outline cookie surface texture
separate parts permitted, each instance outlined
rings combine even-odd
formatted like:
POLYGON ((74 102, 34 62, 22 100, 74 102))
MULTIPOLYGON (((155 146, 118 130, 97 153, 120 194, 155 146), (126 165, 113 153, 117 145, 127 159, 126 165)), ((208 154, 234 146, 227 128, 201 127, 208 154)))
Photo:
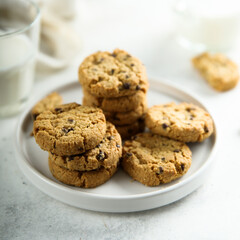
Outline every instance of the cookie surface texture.
POLYGON ((87 91, 84 91, 83 105, 99 107, 100 108, 104 111, 109 112, 128 112, 133 110, 137 108, 143 103, 146 101, 146 94, 142 91, 137 91, 137 93, 133 94, 133 95, 115 98, 102 98, 94 96, 87 91))
POLYGON ((48 151, 61 156, 67 156, 79 154, 84 152, 89 149, 93 148, 100 143, 105 135, 106 131, 106 122, 105 117, 101 109, 92 107, 82 106, 76 103, 68 103, 70 104, 59 105, 54 109, 50 111, 46 111, 40 114, 34 122, 33 129, 34 136, 37 143, 43 150, 48 151))
POLYGON ((123 147, 123 157, 122 164, 123 168, 133 179, 138 181, 145 185, 150 186, 157 186, 161 184, 170 182, 180 177, 186 173, 191 166, 191 162, 192 156, 191 151, 186 144, 150 133, 140 133, 133 137, 133 139, 126 141, 123 147))
POLYGON ((214 127, 212 119, 209 113, 194 104, 186 103, 174 104, 176 103, 168 103, 170 104, 156 105, 148 109, 145 120, 147 127, 154 133, 177 140, 184 142, 200 142, 209 137, 213 132, 214 127))
POLYGON ((67 156, 59 156, 49 152, 49 158, 57 165, 65 168, 69 170, 88 171, 98 169, 102 167, 109 168, 113 165, 115 166, 119 160, 122 155, 122 150, 121 137, 112 123, 107 122, 107 128, 105 136, 101 142, 94 148, 87 151, 79 155, 67 156))
POLYGON ((125 125, 120 126, 116 125, 115 126, 121 136, 122 139, 125 140, 130 138, 138 133, 143 132, 145 128, 145 125, 144 120, 140 119, 136 121, 133 124, 125 125))
POLYGON ((139 107, 131 111, 127 112, 108 112, 104 111, 105 116, 107 120, 114 124, 119 126, 124 125, 132 124, 140 118, 143 117, 141 118, 145 117, 143 115, 146 113, 147 109, 147 105, 146 100, 145 102, 141 103, 139 107))
POLYGON ((113 53, 107 52, 98 52, 91 55, 84 60, 80 66, 78 71, 79 81, 86 90, 93 95, 99 97, 107 97, 107 98, 133 95, 138 91, 146 92, 148 88, 147 76, 145 68, 141 62, 136 58, 132 56, 126 52, 122 50, 116 49, 113 53))
POLYGON ((72 170, 72 171, 57 165, 49 158, 49 168, 53 176, 58 180, 66 184, 79 187, 86 188, 93 188, 98 186, 104 183, 110 179, 114 174, 117 170, 117 165, 112 165, 112 167, 110 168, 106 168, 102 167, 98 170, 88 171, 78 171, 72 170))
POLYGON ((58 105, 61 105, 63 101, 62 97, 56 92, 54 92, 48 95, 37 103, 38 104, 35 104, 31 111, 32 116, 34 120, 35 120, 37 116, 41 113, 45 111, 53 108, 58 105))
POLYGON ((238 68, 236 64, 226 57, 224 55, 220 54, 211 55, 207 53, 204 53, 192 59, 192 61, 194 66, 200 73, 209 83, 213 88, 219 91, 226 91, 231 89, 235 87, 237 84, 239 80, 239 72, 238 68))

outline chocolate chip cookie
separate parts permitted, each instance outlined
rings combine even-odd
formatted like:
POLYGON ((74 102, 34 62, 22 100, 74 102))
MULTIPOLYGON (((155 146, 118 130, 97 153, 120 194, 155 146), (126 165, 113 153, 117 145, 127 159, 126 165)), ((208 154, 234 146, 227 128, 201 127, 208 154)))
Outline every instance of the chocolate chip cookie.
POLYGON ((138 133, 143 132, 145 128, 145 124, 143 119, 141 118, 140 118, 132 124, 119 126, 118 125, 114 125, 121 136, 121 138, 125 140, 130 138, 138 133))
POLYGON ((61 156, 67 156, 79 154, 84 152, 89 149, 93 148, 101 142, 105 135, 106 131, 106 122, 105 117, 101 109, 87 106, 82 106, 76 103, 70 103, 68 104, 60 105, 52 110, 47 110, 40 114, 34 122, 33 129, 34 136, 36 141, 40 147, 44 150, 48 151, 61 156))
POLYGON ((61 167, 56 164, 49 157, 49 168, 53 176, 60 181, 66 184, 79 187, 86 188, 93 188, 98 186, 104 183, 110 179, 114 174, 117 170, 117 163, 116 165, 112 165, 110 168, 106 168, 102 167, 101 168, 97 170, 87 171, 83 171, 69 170, 63 167, 61 167))
POLYGON ((160 136, 156 134, 148 133, 139 133, 131 140, 126 141, 123 147, 123 157, 122 164, 123 168, 133 179, 138 181, 148 186, 157 186, 161 184, 170 182, 182 176, 187 172, 191 165, 191 161, 192 157, 191 151, 186 144, 160 136))
POLYGON ((97 97, 91 94, 87 91, 85 89, 84 94, 83 101, 83 105, 89 106, 93 106, 101 108, 103 111, 110 112, 128 112, 133 110, 139 107, 140 104, 146 102, 146 94, 142 91, 137 91, 135 94, 127 96, 115 98, 105 98, 97 97))
POLYGON ((193 104, 187 103, 181 103, 178 105, 174 103, 168 103, 170 104, 156 105, 150 108, 149 108, 145 118, 146 126, 154 133, 184 142, 200 142, 209 137, 213 132, 214 127, 212 119, 209 113, 197 106, 193 104))
POLYGON ((37 116, 41 113, 46 110, 51 109, 58 105, 61 105, 63 101, 62 97, 56 92, 54 92, 48 95, 37 103, 38 104, 35 104, 31 111, 32 116, 34 120, 35 120, 37 116))
POLYGON ((192 61, 194 66, 213 88, 219 91, 226 91, 231 89, 235 87, 237 84, 239 80, 239 72, 238 68, 236 64, 226 57, 224 55, 220 54, 211 55, 207 53, 204 53, 192 59, 192 61))
POLYGON ((78 77, 79 75, 79 81, 86 90, 93 95, 99 97, 104 97, 108 98, 115 97, 127 96, 132 95, 140 91, 146 92, 148 88, 148 84, 146 72, 145 68, 139 60, 123 50, 115 49, 113 53, 107 52, 97 52, 91 55, 85 59, 82 63, 79 68, 78 77))
POLYGON ((108 168, 117 163, 119 159, 122 155, 122 149, 121 138, 115 127, 111 123, 107 122, 107 127, 105 136, 103 139, 96 147, 78 155, 68 156, 59 156, 55 154, 49 152, 49 158, 57 165, 65 168, 69 170, 87 171, 94 170, 101 168, 101 167, 108 168))
POLYGON ((124 125, 132 124, 140 118, 146 113, 147 109, 147 105, 146 101, 140 104, 139 107, 131 111, 127 112, 108 112, 104 111, 105 116, 107 120, 114 124, 119 126, 124 125))

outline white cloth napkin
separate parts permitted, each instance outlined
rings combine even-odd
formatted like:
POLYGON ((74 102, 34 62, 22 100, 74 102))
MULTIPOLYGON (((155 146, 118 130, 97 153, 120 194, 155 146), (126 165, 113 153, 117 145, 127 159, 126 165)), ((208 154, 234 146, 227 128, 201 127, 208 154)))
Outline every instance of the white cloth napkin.
POLYGON ((75 18, 75 0, 39 0, 38 3, 40 7, 41 11, 41 22, 40 43, 40 47, 37 62, 41 69, 44 68, 48 68, 57 69, 65 67, 69 65, 74 57, 78 54, 81 47, 81 40, 77 32, 73 28, 69 20, 75 18))

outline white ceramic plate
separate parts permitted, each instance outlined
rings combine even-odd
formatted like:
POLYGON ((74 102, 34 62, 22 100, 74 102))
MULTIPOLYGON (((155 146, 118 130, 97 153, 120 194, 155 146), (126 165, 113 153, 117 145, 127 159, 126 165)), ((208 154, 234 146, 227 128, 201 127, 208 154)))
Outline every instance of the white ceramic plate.
MULTIPOLYGON (((138 182, 134 181, 120 169, 108 182, 94 189, 83 189, 66 185, 56 180, 51 174, 48 168, 48 153, 41 150, 35 142, 34 137, 29 136, 32 130, 32 121, 30 115, 30 108, 21 116, 16 133, 16 146, 17 160, 20 167, 23 172, 30 181, 43 192, 58 200, 73 206, 85 209, 106 212, 132 212, 150 209, 162 206, 178 200, 189 194, 200 186, 204 181, 210 168, 216 148, 216 130, 210 138, 201 143, 189 144, 193 154, 192 165, 189 171, 181 178, 170 183, 155 187, 147 187, 138 182)), ((173 101, 178 102, 184 101, 193 103, 206 109, 198 100, 181 90, 167 84, 155 81, 150 81, 150 88, 147 95, 149 106, 165 103, 173 101)), ((59 92, 63 97, 65 102, 70 102, 72 101, 81 102, 82 96, 82 90, 79 83, 75 81, 60 87, 54 90, 59 92)))

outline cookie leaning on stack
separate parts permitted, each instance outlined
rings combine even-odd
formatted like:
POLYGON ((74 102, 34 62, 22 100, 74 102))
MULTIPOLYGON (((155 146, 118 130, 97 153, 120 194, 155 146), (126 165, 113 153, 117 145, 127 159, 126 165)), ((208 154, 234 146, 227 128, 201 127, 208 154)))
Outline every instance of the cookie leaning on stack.
POLYGON ((64 183, 71 185, 87 188, 95 187, 107 181, 116 172, 119 159, 122 153, 121 138, 114 126, 110 123, 106 123, 105 117, 101 109, 86 106, 82 106, 76 103, 68 103, 70 104, 59 105, 54 109, 45 111, 38 116, 34 122, 33 132, 36 141, 42 149, 49 152, 49 167, 54 177, 64 183))
POLYGON ((193 104, 183 102, 179 104, 171 103, 159 105, 156 105, 148 109, 146 116, 146 126, 154 133, 176 140, 184 142, 201 142, 210 136, 213 132, 214 128, 212 119, 209 113, 203 109, 193 104))
POLYGON ((148 186, 157 186, 161 184, 170 182, 180 177, 186 173, 190 167, 192 159, 192 155, 191 151, 186 144, 160 136, 159 135, 145 132, 136 135, 132 139, 125 142, 123 149, 123 158, 122 165, 124 170, 134 179, 148 186))
POLYGON ((84 92, 83 105, 98 107, 102 109, 108 121, 113 123, 123 138, 128 138, 138 132, 141 132, 144 128, 143 117, 147 109, 146 94, 148 87, 148 82, 145 68, 139 60, 122 50, 116 49, 113 53, 105 52, 98 52, 91 55, 83 61, 79 68, 79 81, 82 85, 84 92))

